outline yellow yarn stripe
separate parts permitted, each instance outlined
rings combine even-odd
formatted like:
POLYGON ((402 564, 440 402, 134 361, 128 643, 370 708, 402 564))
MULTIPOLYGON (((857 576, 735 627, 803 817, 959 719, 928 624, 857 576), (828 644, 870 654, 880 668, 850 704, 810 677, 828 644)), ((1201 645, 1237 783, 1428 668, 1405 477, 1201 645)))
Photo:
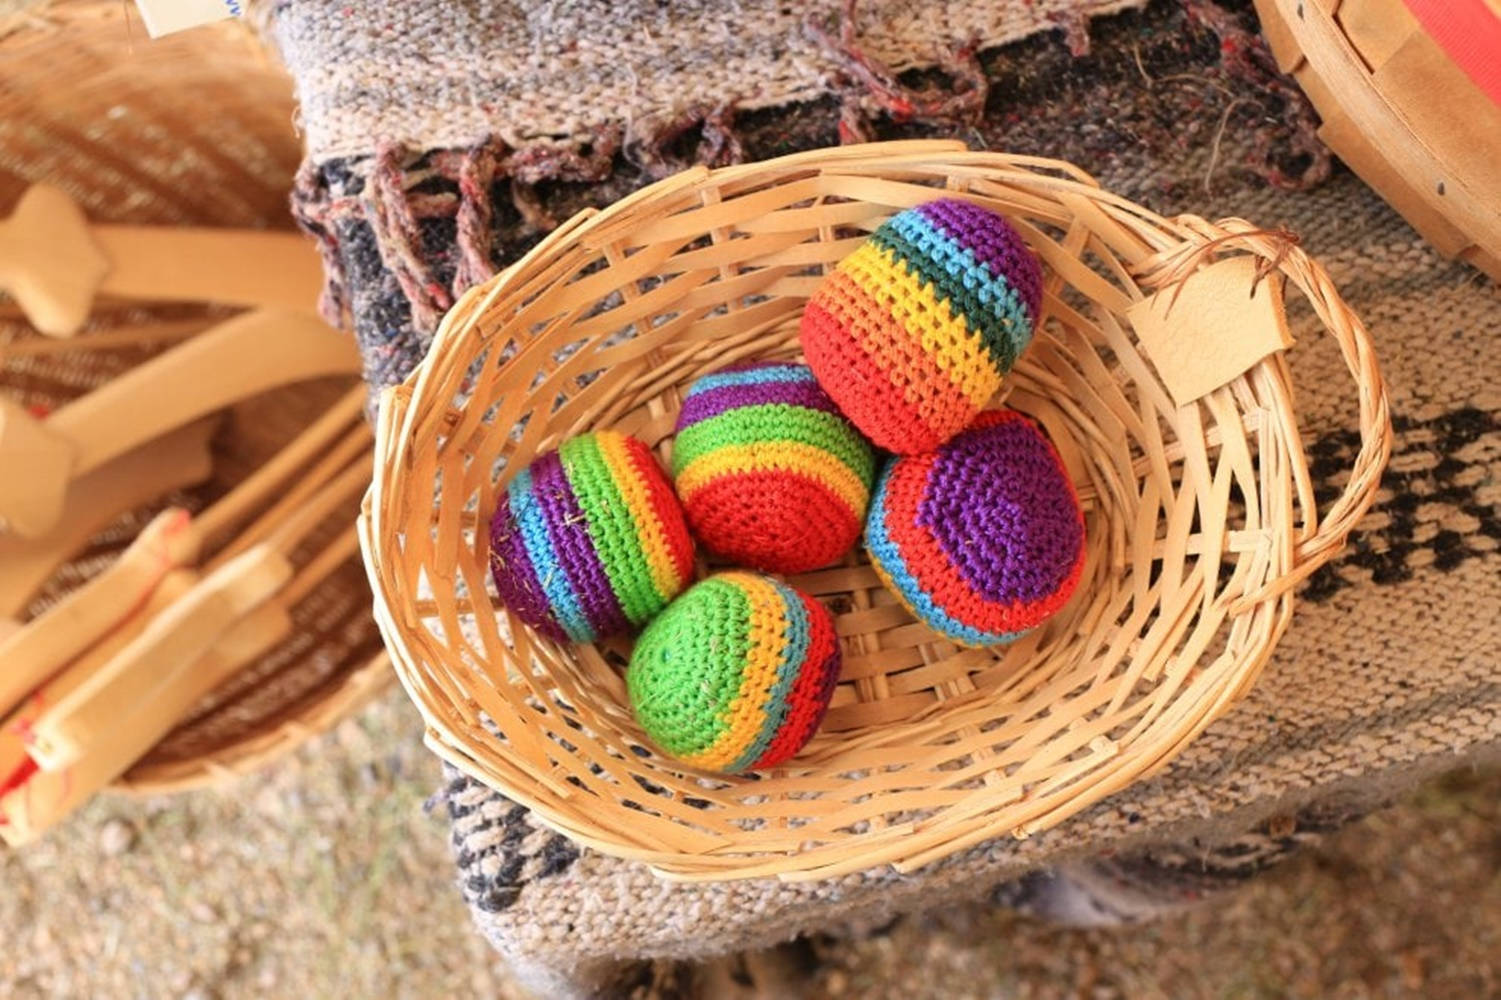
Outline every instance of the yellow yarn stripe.
POLYGON ((612 433, 596 434, 597 445, 613 472, 616 485, 625 500, 638 531, 640 543, 649 565, 654 587, 664 600, 669 600, 681 589, 685 581, 679 579, 663 528, 641 477, 634 473, 635 466, 628 451, 626 435, 612 433))
POLYGON ((862 515, 870 496, 867 487, 851 469, 835 455, 818 447, 793 441, 772 441, 746 445, 725 445, 695 458, 680 472, 675 482, 679 495, 686 504, 694 494, 720 476, 769 471, 786 472, 803 475, 817 482, 844 502, 857 518, 862 515))
POLYGON ((971 329, 963 316, 954 314, 947 302, 938 298, 931 286, 926 286, 898 262, 893 252, 866 241, 838 265, 872 301, 890 309, 899 326, 917 335, 924 350, 977 409, 982 408, 999 388, 1001 379, 981 338, 971 329))
POLYGON ((738 694, 732 704, 732 715, 725 719, 725 729, 710 748, 682 759, 689 764, 715 770, 722 770, 732 764, 759 735, 787 641, 784 635, 786 616, 781 594, 768 580, 752 574, 731 573, 724 574, 744 589, 749 608, 748 646, 747 659, 738 694))

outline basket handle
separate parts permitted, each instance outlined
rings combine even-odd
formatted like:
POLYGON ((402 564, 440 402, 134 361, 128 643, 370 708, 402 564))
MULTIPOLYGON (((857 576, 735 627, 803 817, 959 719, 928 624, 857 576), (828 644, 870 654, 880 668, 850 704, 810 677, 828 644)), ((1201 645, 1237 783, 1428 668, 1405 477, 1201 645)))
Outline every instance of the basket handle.
POLYGON ((1365 324, 1345 303, 1323 266, 1296 245, 1288 250, 1282 264, 1283 271, 1304 291, 1327 332, 1334 338, 1357 388, 1360 446, 1352 464, 1348 482, 1314 532, 1295 546, 1294 568, 1278 591, 1290 588, 1330 561, 1344 546, 1349 534, 1374 502, 1393 447, 1389 392, 1376 358, 1375 349, 1365 324))
POLYGON ((1186 277, 1219 251, 1240 249, 1261 257, 1265 272, 1279 271, 1303 291, 1326 332, 1334 338, 1357 388, 1360 446, 1345 487, 1322 520, 1313 512, 1316 525, 1312 533, 1295 544, 1292 570, 1235 603, 1238 610, 1284 594, 1328 562, 1340 551, 1351 531, 1373 503, 1393 446, 1389 396, 1368 330, 1358 316, 1347 306, 1325 269, 1298 245, 1297 235, 1285 230, 1268 230, 1234 217, 1211 222, 1195 216, 1179 216, 1173 221, 1184 230, 1188 241, 1138 262, 1136 269, 1145 284, 1161 287, 1186 277))

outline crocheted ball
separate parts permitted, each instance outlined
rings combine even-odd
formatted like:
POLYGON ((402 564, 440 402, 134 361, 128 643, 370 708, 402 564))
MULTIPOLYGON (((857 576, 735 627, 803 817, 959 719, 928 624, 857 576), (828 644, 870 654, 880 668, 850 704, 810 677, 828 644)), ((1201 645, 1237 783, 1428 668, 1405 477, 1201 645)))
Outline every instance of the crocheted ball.
POLYGON ((666 753, 694 767, 727 773, 771 767, 799 752, 820 724, 838 679, 841 656, 830 613, 812 597, 771 578, 747 572, 726 572, 701 581, 675 601, 645 629, 636 644, 626 676, 629 699, 644 731, 666 753))
POLYGON ((598 431, 571 438, 556 450, 545 453, 513 478, 491 521, 491 571, 501 599, 522 620, 550 638, 586 642, 629 631, 651 619, 690 582, 693 570, 693 545, 679 505, 661 468, 642 442, 615 431, 598 431))
POLYGON ((858 542, 875 473, 873 450, 841 414, 805 365, 776 362, 739 365, 699 379, 688 390, 678 421, 672 460, 674 484, 694 534, 708 549, 738 565, 779 573, 795 573, 823 567, 839 559, 858 542))
POLYGON ((1016 411, 1000 410, 983 413, 971 427, 934 452, 891 459, 879 478, 866 527, 866 545, 879 576, 916 617, 958 644, 977 647, 1009 642, 1059 610, 1075 591, 1082 573, 1085 554, 1083 517, 1077 496, 1055 449, 1037 427, 1016 411))
POLYGON ((927 203, 893 216, 823 280, 806 306, 801 323, 801 346, 820 383, 853 423, 879 447, 902 455, 935 449, 969 424, 991 398, 1031 337, 1041 307, 1040 265, 1015 229, 1001 217, 969 202, 947 199, 927 203))

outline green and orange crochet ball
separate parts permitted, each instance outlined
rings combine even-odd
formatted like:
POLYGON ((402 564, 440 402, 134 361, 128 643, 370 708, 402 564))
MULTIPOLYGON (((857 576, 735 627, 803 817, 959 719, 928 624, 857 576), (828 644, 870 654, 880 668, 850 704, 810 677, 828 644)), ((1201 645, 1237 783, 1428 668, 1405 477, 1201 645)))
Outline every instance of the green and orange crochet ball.
POLYGON ((841 658, 831 614, 812 597, 769 577, 739 571, 717 574, 693 586, 650 623, 636 643, 626 675, 629 700, 646 735, 667 754, 691 766, 722 774, 773 767, 793 756, 809 741, 821 722, 838 680, 841 658))
POLYGON ((672 458, 673 481, 693 533, 710 551, 739 566, 786 574, 816 569, 834 563, 858 542, 876 468, 872 449, 823 391, 806 365, 782 362, 760 362, 733 366, 701 378, 688 388, 678 420, 672 458))
POLYGON ((1042 293, 1040 265, 1015 228, 998 214, 966 201, 944 198, 901 212, 886 221, 820 283, 804 309, 800 331, 802 349, 819 382, 849 419, 878 447, 902 455, 934 450, 969 425, 994 395, 1029 340, 1040 316, 1042 293))
POLYGON ((490 526, 491 572, 500 598, 520 619, 551 639, 588 642, 631 631, 649 621, 690 583, 693 572, 693 545, 680 506, 660 466, 644 443, 612 430, 585 433, 538 457, 511 480, 494 513, 490 526))

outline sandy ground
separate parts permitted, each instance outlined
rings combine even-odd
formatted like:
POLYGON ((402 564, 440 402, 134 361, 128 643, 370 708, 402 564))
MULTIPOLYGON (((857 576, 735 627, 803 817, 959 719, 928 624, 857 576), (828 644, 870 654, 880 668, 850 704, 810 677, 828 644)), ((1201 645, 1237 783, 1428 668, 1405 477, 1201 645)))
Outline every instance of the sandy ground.
MULTIPOLYGON (((277 769, 216 790, 146 800, 112 796, 97 800, 49 838, 21 852, 0 854, 0 933, 10 944, 0 962, 0 998, 188 998, 521 996, 470 924, 453 883, 445 823, 422 805, 437 783, 437 764, 419 747, 416 714, 396 690, 277 769)), ((905 921, 883 935, 863 940, 814 942, 816 965, 805 986, 808 997, 913 998, 1241 998, 1304 997, 1337 1000, 1371 997, 1479 998, 1501 994, 1501 773, 1455 773, 1396 809, 1370 817, 1228 900, 1150 925, 1094 931, 1063 930, 1002 912, 971 908, 905 921)))

